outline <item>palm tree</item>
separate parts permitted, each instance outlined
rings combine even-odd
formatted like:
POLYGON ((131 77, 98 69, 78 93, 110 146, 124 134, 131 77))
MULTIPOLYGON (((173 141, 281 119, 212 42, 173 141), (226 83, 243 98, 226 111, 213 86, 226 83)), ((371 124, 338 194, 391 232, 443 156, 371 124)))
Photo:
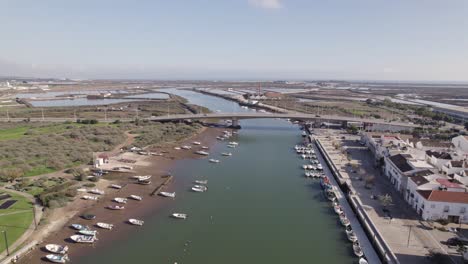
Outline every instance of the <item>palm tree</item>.
POLYGON ((385 207, 392 205, 393 199, 392 201, 392 197, 388 194, 384 194, 386 195, 379 195, 378 200, 379 198, 380 203, 384 208, 385 209, 387 208, 385 207))

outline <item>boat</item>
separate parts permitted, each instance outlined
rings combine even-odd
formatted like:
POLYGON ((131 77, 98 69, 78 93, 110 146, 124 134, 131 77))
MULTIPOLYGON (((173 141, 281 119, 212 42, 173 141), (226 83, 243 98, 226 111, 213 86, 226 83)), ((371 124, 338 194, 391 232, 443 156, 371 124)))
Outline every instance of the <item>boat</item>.
POLYGON ((350 226, 350 222, 345 215, 346 214, 342 214, 341 216, 340 214, 340 221, 342 225, 346 227, 349 226, 350 226))
POLYGON ((84 219, 88 220, 92 220, 96 218, 96 215, 90 214, 83 214, 81 217, 84 219))
POLYGON ((224 152, 223 151, 222 156, 232 156, 232 153, 228 152, 229 153, 224 152))
POLYGON ((185 145, 181 147, 181 149, 188 150, 192 148, 191 146, 185 145))
POLYGON ((174 150, 181 150, 181 148, 179 147, 174 147, 174 150))
POLYGON ((220 161, 216 159, 209 159, 209 162, 214 163, 219 163, 220 161))
POLYGON ((114 205, 110 205, 106 207, 109 209, 114 210, 122 210, 126 207, 122 206, 114 205))
POLYGON ((138 182, 136 183, 143 185, 150 185, 151 183, 151 181, 147 180, 138 180, 138 182))
POLYGON ((193 187, 204 190, 206 191, 207 189, 207 187, 203 185, 194 185, 193 187))
POLYGON ((236 146, 240 144, 237 142, 233 142, 235 141, 227 143, 230 145, 233 145, 236 146))
POLYGON ((306 170, 308 169, 308 165, 302 165, 302 167, 305 171, 306 170))
POLYGON ((80 235, 73 235, 69 237, 71 238, 70 239, 75 242, 80 243, 93 243, 98 239, 94 236, 80 235))
POLYGON ((67 255, 61 255, 50 254, 46 255, 47 260, 48 260, 55 263, 65 263, 70 260, 69 259, 67 255))
POLYGON ((100 222, 99 222, 95 224, 97 225, 95 226, 105 229, 112 230, 113 226, 113 224, 106 223, 100 222))
POLYGON ((201 142, 195 141, 191 143, 194 145, 201 145, 201 142))
POLYGON ((131 224, 141 226, 144 224, 144 221, 136 219, 130 219, 127 221, 131 224))
POLYGON ((71 224, 71 227, 76 230, 88 230, 90 229, 86 226, 78 224, 71 224))
POLYGON ((179 213, 174 213, 173 212, 172 217, 180 219, 185 219, 187 218, 187 214, 179 213))
POLYGON ((195 180, 195 183, 205 185, 208 183, 208 180, 195 180))
POLYGON ((359 241, 358 243, 357 241, 353 243, 353 250, 356 256, 360 258, 360 256, 361 258, 364 254, 359 244, 359 241))
POLYGON ((131 195, 128 197, 134 200, 141 201, 142 199, 142 197, 140 196, 135 195, 131 195))
POLYGON ((209 154, 209 153, 205 151, 200 150, 195 152, 195 153, 199 155, 201 155, 208 156, 209 154))
POLYGON ((64 246, 56 244, 47 244, 46 246, 45 244, 45 249, 50 252, 53 253, 60 254, 64 254, 68 252, 68 246, 64 246))
POLYGON ((348 231, 347 229, 346 231, 347 237, 349 241, 353 242, 353 243, 357 241, 358 239, 354 232, 353 231, 353 230, 348 231))
POLYGON ((122 189, 122 186, 120 185, 115 184, 111 184, 110 187, 116 189, 122 189))
POLYGON ((87 192, 94 194, 103 195, 105 192, 101 190, 97 189, 92 189, 87 192))
POLYGON ((133 178, 139 180, 139 181, 142 180, 148 180, 153 176, 149 175, 145 175, 147 176, 133 176, 133 178))
POLYGON ((210 148, 206 146, 202 146, 201 148, 207 150, 205 149, 209 149, 210 148))
POLYGON ((311 177, 311 174, 309 172, 305 172, 305 177, 311 177))
POLYGON ((176 194, 175 192, 159 192, 159 195, 166 197, 168 197, 175 198, 176 194))
POLYGON ((224 140, 224 138, 220 136, 217 136, 216 139, 220 140, 224 140))
POLYGON ((200 192, 204 192, 207 190, 205 189, 197 188, 195 187, 190 188, 193 190, 191 191, 200 192))
POLYGON ((323 170, 323 168, 321 164, 318 164, 317 166, 317 170, 323 170))
POLYGON ((79 230, 78 233, 84 235, 91 236, 95 236, 97 235, 97 231, 95 230, 79 230))
POLYGON ((87 195, 86 195, 82 197, 82 199, 87 200, 93 200, 95 201, 99 199, 97 196, 87 195))
POLYGON ((338 204, 334 206, 334 210, 336 213, 340 215, 342 212, 343 214, 343 211, 340 205, 339 206, 338 204))
POLYGON ((304 131, 302 131, 302 137, 306 137, 307 135, 308 134, 304 131))
POLYGON ((364 257, 360 257, 359 262, 359 264, 368 264, 368 262, 364 257))
POLYGON ((236 148, 236 145, 228 144, 227 147, 232 148, 236 148))
POLYGON ((126 198, 116 197, 112 200, 115 202, 125 204, 127 203, 127 199, 126 198))

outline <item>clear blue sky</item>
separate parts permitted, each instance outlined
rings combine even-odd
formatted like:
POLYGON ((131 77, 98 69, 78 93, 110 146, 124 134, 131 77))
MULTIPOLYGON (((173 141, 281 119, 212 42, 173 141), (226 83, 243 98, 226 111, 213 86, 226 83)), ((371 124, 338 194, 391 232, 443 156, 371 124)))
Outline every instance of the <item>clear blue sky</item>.
POLYGON ((464 0, 187 0, 127 0, 0 0, 0 75, 22 75, 46 77, 95 78, 211 79, 329 79, 424 80, 468 81, 468 1, 464 0))

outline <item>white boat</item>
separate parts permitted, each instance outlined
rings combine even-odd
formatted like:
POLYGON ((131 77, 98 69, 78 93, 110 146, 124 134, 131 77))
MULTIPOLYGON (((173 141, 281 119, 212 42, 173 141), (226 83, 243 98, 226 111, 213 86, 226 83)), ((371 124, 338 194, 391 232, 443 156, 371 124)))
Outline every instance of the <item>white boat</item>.
POLYGON ((199 155, 201 155, 208 156, 209 154, 209 153, 205 151, 200 150, 195 152, 195 153, 199 155))
POLYGON ((318 170, 323 170, 323 168, 321 164, 318 164, 317 167, 318 170))
POLYGON ((194 145, 201 145, 201 142, 195 141, 191 143, 194 145))
POLYGON ((368 261, 363 257, 362 256, 359 260, 359 264, 368 264, 368 261))
POLYGON ((185 145, 181 147, 181 149, 188 150, 192 148, 191 146, 185 145))
POLYGON ((350 231, 346 230, 347 237, 349 241, 354 242, 356 242, 358 239, 354 232, 351 229, 350 231))
POLYGON ((115 205, 111 205, 107 206, 108 209, 115 210, 122 210, 126 207, 123 206, 115 205))
POLYGON ((214 163, 219 163, 220 161, 216 159, 209 159, 209 162, 214 163))
POLYGON ((102 190, 96 189, 92 189, 87 192, 94 194, 103 195, 105 192, 102 190))
POLYGON ((84 235, 91 236, 95 236, 97 235, 97 231, 95 230, 79 230, 78 233, 84 235))
POLYGON ((344 214, 340 215, 340 221, 342 225, 346 227, 350 225, 350 222, 344 214))
POLYGON ((131 224, 141 226, 144 224, 144 221, 136 219, 130 219, 127 221, 131 224))
POLYGON ((151 181, 147 180, 138 180, 137 183, 143 185, 150 185, 151 183, 151 181))
POLYGON ((152 177, 151 175, 148 175, 144 176, 133 176, 133 178, 139 180, 139 181, 148 180, 152 177))
POLYGON ((302 165, 302 167, 305 171, 306 170, 308 169, 308 165, 302 165))
POLYGON ((126 198, 116 197, 113 199, 113 201, 118 203, 125 204, 127 203, 127 199, 126 198))
POLYGON ((179 147, 174 147, 174 150, 181 150, 181 148, 179 147))
POLYGON ((228 144, 227 147, 232 148, 236 148, 236 145, 228 144))
POLYGON ((232 156, 232 153, 228 152, 230 153, 223 152, 222 155, 223 156, 232 156))
POLYGON ((364 254, 358 242, 357 241, 353 243, 353 250, 356 256, 360 258, 360 256, 361 258, 364 254))
POLYGON ((112 230, 113 226, 113 224, 106 223, 100 222, 99 222, 95 224, 97 225, 95 226, 105 229, 112 230))
POLYGON ((207 187, 203 185, 194 185, 193 187, 204 190, 205 192, 207 189, 207 187))
POLYGON ((314 167, 311 165, 307 165, 307 169, 312 170, 314 167))
POLYGON ((205 189, 197 188, 195 187, 190 188, 193 190, 191 191, 200 192, 204 192, 207 190, 205 189))
POLYGON ((94 236, 80 235, 73 235, 69 238, 73 241, 79 243, 93 243, 98 239, 94 236))
POLYGON ((68 246, 64 246, 56 244, 47 244, 46 246, 45 244, 45 249, 50 252, 53 253, 60 254, 64 254, 68 252, 68 246))
POLYGON ((179 213, 174 213, 173 212, 172 217, 180 219, 185 219, 187 218, 187 214, 179 213))
POLYGON ((47 260, 48 260, 55 263, 65 263, 70 260, 69 259, 67 255, 61 255, 50 254, 46 255, 47 260))
POLYGON ((339 215, 343 213, 343 211, 340 205, 335 205, 334 208, 335 213, 337 213, 339 215))
POLYGON ((208 183, 208 180, 195 180, 195 183, 205 185, 208 183))
POLYGON ((224 138, 220 136, 219 136, 215 138, 219 140, 224 140, 224 138))
POLYGON ((89 230, 89 228, 83 225, 77 224, 71 224, 71 227, 76 230, 89 230))
POLYGON ((176 194, 175 192, 159 192, 159 193, 161 196, 175 198, 176 194))
POLYGON ((85 188, 79 188, 78 187, 77 192, 87 192, 89 191, 85 188))
POLYGON ((128 197, 134 200, 141 201, 142 199, 142 197, 140 196, 135 195, 131 195, 128 197))
POLYGON ((94 201, 98 200, 98 196, 86 195, 82 197, 82 199, 87 200, 94 200, 94 201))
POLYGON ((123 187, 121 185, 113 184, 111 184, 110 187, 116 189, 120 189, 123 187))
POLYGON ((201 148, 206 150, 210 148, 206 146, 202 146, 201 148))

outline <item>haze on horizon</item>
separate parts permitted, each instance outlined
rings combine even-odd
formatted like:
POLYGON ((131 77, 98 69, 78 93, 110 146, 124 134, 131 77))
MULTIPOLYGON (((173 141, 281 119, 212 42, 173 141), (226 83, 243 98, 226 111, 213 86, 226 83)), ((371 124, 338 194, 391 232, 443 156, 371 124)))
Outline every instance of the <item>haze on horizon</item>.
POLYGON ((9 1, 1 1, 0 32, 0 76, 22 76, 68 78, 115 79, 332 79, 381 80, 468 81, 468 1, 462 0, 441 1, 437 0, 416 1, 398 0, 391 1, 377 0, 265 0, 175 1, 69 0, 25 0, 9 1))

